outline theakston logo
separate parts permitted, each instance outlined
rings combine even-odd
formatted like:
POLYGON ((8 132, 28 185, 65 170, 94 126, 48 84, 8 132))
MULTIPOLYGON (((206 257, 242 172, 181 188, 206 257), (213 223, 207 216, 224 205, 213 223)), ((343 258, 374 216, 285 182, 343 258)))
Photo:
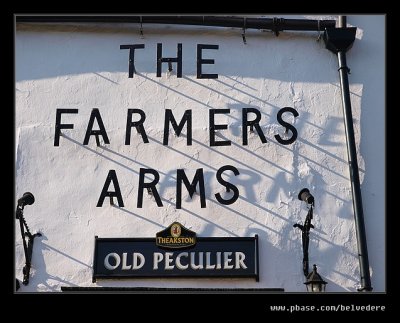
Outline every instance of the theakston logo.
POLYGON ((178 222, 173 222, 170 226, 156 234, 156 245, 163 248, 170 248, 174 249, 181 248, 185 248, 196 245, 196 233, 186 228, 178 222))
POLYGON ((176 238, 180 237, 181 233, 181 225, 178 223, 173 223, 171 226, 171 231, 170 229, 171 235, 172 237, 176 238))

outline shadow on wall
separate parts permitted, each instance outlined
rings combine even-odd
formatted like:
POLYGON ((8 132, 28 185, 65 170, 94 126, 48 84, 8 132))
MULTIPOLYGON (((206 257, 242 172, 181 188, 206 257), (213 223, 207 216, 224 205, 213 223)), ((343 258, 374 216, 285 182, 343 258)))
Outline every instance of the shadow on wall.
POLYGON ((32 255, 32 264, 29 281, 27 287, 20 282, 20 287, 19 291, 23 292, 26 291, 30 291, 34 292, 39 291, 49 292, 60 291, 61 285, 70 286, 78 286, 71 283, 71 279, 56 276, 49 274, 47 269, 44 255, 46 251, 58 254, 57 256, 62 256, 67 258, 82 266, 90 269, 90 266, 75 258, 61 251, 54 248, 47 244, 43 243, 43 241, 47 241, 47 237, 41 232, 42 236, 35 238, 33 254, 32 255))
MULTIPOLYGON (((194 77, 196 73, 197 43, 219 44, 219 50, 204 50, 203 57, 215 60, 215 64, 209 66, 204 65, 203 69, 209 70, 222 76, 236 76, 239 68, 241 77, 264 78, 282 81, 301 82, 337 82, 336 69, 325 68, 332 64, 330 55, 322 41, 316 43, 315 32, 310 32, 305 36, 295 32, 289 32, 281 33, 279 37, 272 36, 268 33, 258 33, 262 35, 252 38, 249 34, 247 45, 243 44, 240 37, 216 32, 212 35, 197 33, 195 38, 192 34, 182 34, 172 31, 168 34, 152 34, 143 39, 135 32, 122 34, 118 33, 98 33, 89 33, 82 31, 77 27, 74 31, 68 32, 45 30, 17 30, 15 43, 16 61, 16 81, 31 80, 57 77, 65 75, 73 75, 93 73, 100 77, 106 77, 118 86, 117 82, 100 73, 125 73, 128 78, 128 66, 129 50, 121 50, 119 45, 128 44, 145 44, 145 48, 135 50, 135 68, 138 73, 150 74, 156 74, 157 52, 157 43, 162 43, 163 57, 177 57, 177 42, 182 43, 182 65, 183 75, 194 77), (308 72, 304 73, 303 65, 309 65, 308 72), (315 65, 316 60, 321 63, 315 65)), ((164 74, 168 68, 166 62, 162 68, 164 74)), ((172 63, 175 71, 177 63, 172 63)), ((134 78, 142 76, 135 74, 134 78)))
MULTIPOLYGON (((239 187, 244 194, 240 195, 239 199, 248 203, 264 211, 271 215, 287 221, 287 219, 275 212, 262 206, 257 199, 254 186, 261 180, 260 171, 240 161, 216 150, 211 148, 196 140, 193 141, 230 159, 236 164, 241 164, 247 168, 238 168, 241 175, 246 177, 243 179, 238 179, 236 176, 228 175, 230 182, 239 187), (254 171, 247 169, 251 167, 254 171)), ((172 171, 167 173, 160 171, 158 172, 164 176, 159 183, 159 193, 163 201, 175 207, 175 204, 169 200, 162 197, 165 190, 169 187, 176 187, 176 181, 173 176, 176 171, 172 171)), ((67 139, 83 148, 103 157, 112 162, 137 174, 138 172, 127 166, 111 158, 106 156, 87 146, 80 143, 66 135, 63 135, 63 138, 67 139)), ((215 175, 208 171, 204 172, 206 197, 209 202, 218 204, 213 198, 209 184, 211 182, 211 177, 215 175)), ((221 204, 217 205, 227 210, 269 229, 277 234, 277 231, 233 209, 221 204)), ((151 168, 151 167, 106 147, 102 146, 103 150, 138 164, 142 167, 151 168)), ((262 173, 265 176, 267 176, 274 180, 275 186, 280 186, 282 182, 267 175, 262 173)), ((190 156, 171 147, 168 148, 189 158, 190 156)), ((209 165, 198 160, 196 161, 216 171, 218 170, 209 165)), ((162 143, 149 136, 149 139, 158 143, 161 145, 162 143)), ((122 208, 120 209, 124 211, 136 215, 122 208)), ((182 209, 192 214, 195 214, 183 208, 182 209)), ((273 165, 279 166, 273 163, 273 165)))
MULTIPOLYGON (((265 263, 261 262, 260 267, 260 275, 263 275, 262 279, 268 280, 271 287, 281 287, 288 291, 295 290, 306 293, 306 288, 304 284, 305 280, 302 269, 302 253, 301 244, 298 243, 299 239, 291 240, 287 248, 278 248, 271 244, 266 231, 256 228, 248 228, 245 233, 245 236, 254 236, 257 234, 259 237, 259 245, 260 259, 267 259, 265 263)), ((327 288, 327 292, 345 292, 350 290, 328 280, 327 280, 329 284, 327 288)), ((331 268, 335 264, 336 258, 327 260, 329 259, 324 256, 322 262, 325 268, 331 268)), ((310 247, 310 260, 318 259, 312 252, 316 250, 311 240, 310 247)), ((293 226, 288 224, 287 226, 289 230, 293 230, 293 226)), ((355 280, 351 277, 345 277, 348 279, 355 280)))
MULTIPOLYGON (((317 199, 320 200, 318 195, 327 194, 331 194, 339 203, 340 210, 336 212, 339 217, 347 218, 351 217, 351 203, 347 201, 342 200, 337 196, 328 191, 326 182, 324 181, 323 176, 314 169, 310 163, 307 176, 300 176, 299 168, 300 158, 311 161, 311 159, 300 153, 297 144, 293 147, 282 147, 289 150, 294 157, 293 162, 294 168, 293 172, 287 171, 280 166, 272 162, 242 146, 233 142, 231 143, 242 150, 244 154, 250 154, 256 158, 260 158, 264 163, 270 167, 275 167, 281 170, 276 177, 272 177, 259 169, 246 164, 239 160, 205 144, 193 138, 195 143, 224 157, 231 160, 233 164, 244 166, 240 169, 240 173, 244 175, 245 179, 239 179, 232 176, 228 175, 230 181, 241 187, 242 194, 238 198, 264 211, 266 215, 278 217, 287 222, 288 230, 293 230, 291 221, 279 214, 260 205, 253 188, 260 180, 262 176, 267 177, 273 180, 273 185, 268 195, 265 197, 267 202, 272 202, 276 200, 279 194, 283 192, 281 187, 292 187, 296 185, 300 187, 307 187, 311 185, 318 187, 317 199), (287 175, 293 180, 288 180, 287 175)), ((63 135, 64 138, 93 153, 137 174, 138 172, 115 158, 120 158, 139 165, 140 167, 151 168, 137 160, 113 150, 105 146, 101 146, 101 153, 98 151, 73 139, 66 135, 63 135), (105 152, 111 153, 111 157, 103 154, 105 152)), ((233 209, 223 205, 219 205, 229 213, 233 213, 263 228, 259 233, 261 234, 274 233, 279 235, 288 236, 287 233, 279 232, 266 225, 264 221, 260 222, 233 209)), ((317 230, 318 236, 314 236, 314 241, 322 240, 332 246, 330 253, 329 260, 326 268, 333 268, 338 257, 338 251, 345 252, 342 247, 334 244, 330 240, 321 236, 326 234, 317 230)), ((164 178, 159 183, 160 187, 159 192, 161 196, 166 189, 170 187, 175 187, 176 183, 174 171, 165 173, 160 171, 164 178)), ((182 210, 193 216, 201 219, 206 222, 207 230, 212 231, 212 229, 217 227, 232 236, 232 232, 209 220, 187 209, 183 208, 182 210)), ((312 145, 313 149, 317 149, 338 162, 344 162, 344 161, 320 147, 313 145, 307 141, 299 139, 303 145, 312 145)), ((291 251, 272 247, 274 257, 290 257, 291 251)), ((129 215, 138 217, 157 225, 157 223, 146 219, 124 208, 119 209, 129 215)), ((212 198, 211 189, 206 184, 206 195, 209 203, 216 203, 212 198)), ((186 157, 191 159, 191 156, 172 147, 167 148, 186 157)), ((211 172, 204 172, 206 179, 205 183, 210 183, 211 172)), ((149 140, 159 145, 163 145, 161 141, 149 136, 149 140)), ((217 169, 200 160, 195 161, 216 171, 217 169)), ((162 198, 163 202, 175 206, 175 204, 169 200, 162 198)), ((343 291, 347 289, 336 287, 334 291, 343 291)), ((307 120, 299 124, 299 132, 307 120)), ((229 139, 219 133, 222 139, 229 139)), ((296 243, 301 246, 300 239, 296 243)), ((49 277, 47 279, 56 279, 56 277, 49 277)), ((50 284, 47 284, 47 288, 51 288, 50 284)), ((296 281, 303 277, 300 275, 296 281)), ((321 167, 327 169, 326 165, 321 167)), ((301 256, 299 261, 301 264, 301 256)))

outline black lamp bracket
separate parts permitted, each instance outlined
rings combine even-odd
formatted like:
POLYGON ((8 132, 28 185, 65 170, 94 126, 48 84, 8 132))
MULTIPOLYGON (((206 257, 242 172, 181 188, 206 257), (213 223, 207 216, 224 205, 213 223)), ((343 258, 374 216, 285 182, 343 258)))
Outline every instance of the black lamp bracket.
POLYGON ((25 258, 25 265, 23 268, 23 284, 28 286, 29 280, 29 276, 30 272, 32 255, 33 249, 34 238, 42 235, 38 232, 34 234, 31 233, 24 217, 23 214, 24 205, 17 205, 16 214, 16 219, 18 219, 20 224, 21 236, 23 241, 23 245, 25 258))
POLYGON ((302 236, 303 258, 303 272, 306 277, 308 276, 309 272, 309 259, 308 255, 309 239, 309 235, 310 229, 314 227, 311 221, 313 217, 313 204, 311 204, 308 211, 306 218, 303 225, 297 223, 292 226, 295 228, 299 228, 302 232, 302 236))

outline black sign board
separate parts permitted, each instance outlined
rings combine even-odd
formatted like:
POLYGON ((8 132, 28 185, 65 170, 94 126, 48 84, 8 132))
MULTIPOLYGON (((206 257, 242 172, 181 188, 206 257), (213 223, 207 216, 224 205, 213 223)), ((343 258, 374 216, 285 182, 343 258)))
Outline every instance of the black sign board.
MULTIPOLYGON (((212 278, 254 278, 259 282, 258 235, 254 237, 197 237, 195 245, 181 248, 160 246, 156 245, 156 238, 103 238, 95 237, 95 243, 93 273, 93 282, 99 279, 154 278, 158 277, 187 278, 203 277, 212 278)), ((165 230, 171 230, 171 226, 165 230)))

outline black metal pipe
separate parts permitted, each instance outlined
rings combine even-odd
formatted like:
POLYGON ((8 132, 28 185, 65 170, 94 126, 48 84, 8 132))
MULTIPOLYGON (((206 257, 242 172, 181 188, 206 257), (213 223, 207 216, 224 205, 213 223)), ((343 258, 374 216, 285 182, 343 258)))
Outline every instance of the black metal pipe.
POLYGON ((195 25, 221 27, 233 27, 251 29, 265 29, 277 32, 286 30, 309 31, 322 31, 326 28, 330 28, 335 26, 335 20, 319 20, 297 19, 275 18, 256 18, 213 16, 147 16, 111 15, 70 15, 16 15, 16 23, 109 23, 139 23, 146 24, 146 23, 161 24, 195 25))
MULTIPOLYGON (((358 163, 353 124, 349 85, 348 76, 349 68, 347 67, 346 56, 346 50, 342 50, 337 52, 338 60, 340 81, 341 87, 342 101, 348 156, 353 204, 357 243, 360 269, 361 283, 361 287, 358 291, 371 291, 372 289, 369 268, 369 263, 366 237, 360 184, 358 163)), ((339 16, 339 28, 346 28, 346 16, 339 16)))

